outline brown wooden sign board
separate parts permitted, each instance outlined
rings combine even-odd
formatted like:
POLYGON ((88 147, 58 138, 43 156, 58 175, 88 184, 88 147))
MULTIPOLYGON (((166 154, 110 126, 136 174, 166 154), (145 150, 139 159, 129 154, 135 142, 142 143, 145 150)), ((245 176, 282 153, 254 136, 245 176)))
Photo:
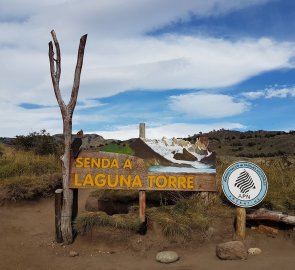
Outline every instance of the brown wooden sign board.
POLYGON ((115 153, 92 151, 81 151, 78 157, 71 162, 71 178, 69 184, 69 188, 83 188, 106 189, 137 190, 156 190, 185 191, 216 191, 216 186, 215 173, 160 173, 150 172, 148 167, 143 159, 128 155, 115 153))

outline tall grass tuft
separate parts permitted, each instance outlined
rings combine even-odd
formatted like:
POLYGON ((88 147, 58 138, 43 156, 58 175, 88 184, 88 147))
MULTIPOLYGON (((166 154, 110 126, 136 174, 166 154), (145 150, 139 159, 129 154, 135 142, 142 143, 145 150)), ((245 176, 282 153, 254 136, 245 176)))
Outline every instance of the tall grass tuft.
POLYGON ((84 213, 78 216, 75 221, 74 225, 77 232, 83 235, 84 234, 90 233, 97 227, 105 227, 121 229, 131 231, 137 231, 140 225, 138 214, 133 212, 126 214, 118 214, 111 216, 108 215, 104 212, 87 212, 89 213, 84 213))
POLYGON ((207 207, 202 200, 199 195, 195 195, 189 198, 184 198, 178 201, 175 205, 171 206, 163 206, 155 208, 148 209, 147 213, 149 220, 157 224, 160 228, 164 236, 171 239, 177 238, 179 237, 187 239, 191 237, 193 231, 198 231, 203 232, 208 227, 209 221, 208 215, 206 214, 207 210, 207 207))

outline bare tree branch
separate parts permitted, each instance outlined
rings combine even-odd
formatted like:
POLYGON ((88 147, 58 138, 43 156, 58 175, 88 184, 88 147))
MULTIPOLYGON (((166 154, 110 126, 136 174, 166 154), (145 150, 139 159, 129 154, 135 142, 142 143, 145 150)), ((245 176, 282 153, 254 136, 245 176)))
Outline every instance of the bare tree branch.
POLYGON ((59 83, 60 75, 61 71, 60 58, 60 51, 59 44, 56 37, 54 30, 52 30, 51 33, 54 40, 54 44, 56 49, 57 55, 57 60, 55 61, 54 56, 53 44, 51 40, 49 43, 49 55, 50 69, 53 86, 56 98, 60 108, 63 117, 65 117, 66 110, 66 106, 63 100, 60 92, 59 83), (54 64, 54 60, 56 63, 57 64, 54 64))
POLYGON ((78 52, 77 62, 76 65, 74 79, 71 95, 71 97, 68 106, 70 112, 73 113, 75 107, 78 94, 78 92, 80 84, 80 79, 83 63, 83 62, 85 47, 87 39, 87 34, 81 37, 78 52))
POLYGON ((58 84, 59 84, 61 72, 61 58, 59 42, 58 41, 54 30, 52 30, 51 33, 55 46, 56 50, 56 79, 58 84))

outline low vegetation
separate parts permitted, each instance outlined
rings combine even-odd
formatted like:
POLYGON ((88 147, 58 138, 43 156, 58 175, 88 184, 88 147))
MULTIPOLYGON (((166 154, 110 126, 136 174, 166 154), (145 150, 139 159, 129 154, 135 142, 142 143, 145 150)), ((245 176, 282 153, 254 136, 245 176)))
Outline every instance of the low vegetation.
POLYGON ((140 225, 137 212, 131 212, 127 214, 116 214, 111 216, 106 214, 105 212, 96 212, 84 213, 78 216, 75 222, 75 228, 77 232, 81 234, 85 234, 91 232, 98 226, 108 227, 126 230, 133 231, 137 231, 140 225))
POLYGON ((62 145, 53 137, 44 129, 39 132, 32 132, 28 134, 30 135, 22 135, 16 136, 16 137, 13 142, 13 146, 14 145, 16 149, 26 151, 31 151, 38 155, 44 155, 53 154, 57 155, 61 153, 62 151, 62 145))
POLYGON ((52 193, 52 190, 61 185, 61 172, 58 158, 53 155, 38 155, 32 152, 28 152, 21 150, 17 150, 13 148, 2 145, 0 145, 0 152, 2 153, 0 157, 0 203, 7 201, 17 201, 23 199, 30 199, 41 196, 47 196, 52 193))

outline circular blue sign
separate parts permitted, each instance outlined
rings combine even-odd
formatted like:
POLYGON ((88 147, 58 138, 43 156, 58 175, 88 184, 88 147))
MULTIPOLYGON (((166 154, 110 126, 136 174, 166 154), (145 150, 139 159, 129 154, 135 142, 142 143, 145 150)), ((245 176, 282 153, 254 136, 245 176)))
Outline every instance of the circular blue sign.
POLYGON ((258 204, 263 200, 267 193, 268 185, 267 178, 262 169, 258 166, 251 162, 241 161, 231 164, 225 171, 222 177, 222 188, 225 195, 229 201, 238 206, 245 208, 252 207, 258 204))

